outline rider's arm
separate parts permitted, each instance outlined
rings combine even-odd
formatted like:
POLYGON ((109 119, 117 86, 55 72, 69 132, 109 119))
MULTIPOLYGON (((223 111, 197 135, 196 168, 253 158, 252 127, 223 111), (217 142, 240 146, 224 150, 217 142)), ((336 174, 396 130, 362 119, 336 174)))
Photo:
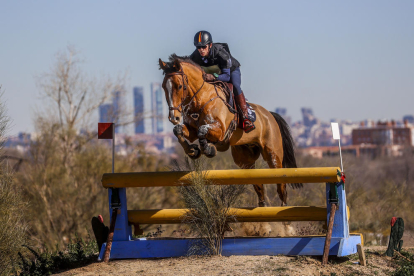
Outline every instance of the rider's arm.
POLYGON ((221 69, 222 74, 221 74, 216 78, 219 80, 225 82, 229 82, 230 80, 230 68, 225 68, 221 69))
POLYGON ((219 80, 225 82, 229 82, 230 80, 230 69, 232 65, 231 60, 231 56, 227 52, 225 49, 220 49, 222 50, 218 53, 219 61, 219 66, 222 72, 217 78, 219 80))

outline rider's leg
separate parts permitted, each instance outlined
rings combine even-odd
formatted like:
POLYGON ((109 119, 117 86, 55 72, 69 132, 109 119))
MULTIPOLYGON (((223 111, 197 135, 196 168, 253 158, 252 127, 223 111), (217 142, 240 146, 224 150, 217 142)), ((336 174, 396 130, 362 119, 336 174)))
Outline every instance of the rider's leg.
POLYGON ((248 107, 243 93, 241 89, 241 73, 240 68, 236 68, 232 73, 231 71, 231 83, 233 84, 234 88, 233 90, 237 106, 238 106, 239 112, 241 116, 243 119, 243 128, 246 133, 247 133, 255 129, 253 122, 251 122, 248 118, 248 107))

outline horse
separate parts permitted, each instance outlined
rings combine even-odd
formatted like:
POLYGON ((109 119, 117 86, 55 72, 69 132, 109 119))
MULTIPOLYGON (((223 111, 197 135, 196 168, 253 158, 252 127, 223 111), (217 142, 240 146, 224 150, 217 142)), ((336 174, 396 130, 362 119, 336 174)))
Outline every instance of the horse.
MULTIPOLYGON (((226 101, 225 87, 213 83, 205 82, 203 77, 204 73, 203 69, 188 57, 182 57, 172 54, 167 63, 159 59, 159 65, 164 74, 164 79, 162 84, 169 109, 169 121, 175 125, 173 129, 174 134, 187 155, 194 159, 198 158, 203 154, 210 158, 215 156, 218 151, 223 152, 231 148, 231 154, 236 165, 241 168, 254 169, 256 161, 261 155, 270 168, 297 168, 294 150, 294 144, 289 127, 285 120, 276 113, 270 112, 258 104, 250 104, 256 114, 256 129, 248 133, 239 128, 235 127, 235 112, 226 101), (192 143, 198 139, 200 146, 192 143)), ((253 186, 259 200, 258 205, 262 207, 266 206, 264 184, 258 184, 253 186)), ((283 206, 287 206, 287 192, 285 183, 278 183, 277 192, 283 206)), ((292 184, 292 188, 299 188, 303 184, 292 184)))

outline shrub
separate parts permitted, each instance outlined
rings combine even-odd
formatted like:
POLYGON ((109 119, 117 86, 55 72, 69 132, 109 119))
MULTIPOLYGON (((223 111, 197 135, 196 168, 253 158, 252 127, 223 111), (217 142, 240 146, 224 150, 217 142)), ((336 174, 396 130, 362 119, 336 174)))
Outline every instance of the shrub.
POLYGON ((213 185, 214 183, 206 179, 206 159, 202 158, 191 162, 187 157, 186 162, 187 170, 193 171, 191 179, 192 186, 180 186, 180 194, 186 208, 190 210, 181 220, 188 225, 191 232, 198 240, 191 245, 189 255, 199 254, 216 255, 221 255, 222 249, 222 242, 225 233, 230 228, 228 223, 237 221, 237 217, 231 210, 239 201, 241 194, 245 192, 245 185, 213 185))
POLYGON ((91 239, 90 235, 86 241, 77 237, 67 245, 66 250, 60 252, 58 248, 53 252, 49 252, 47 249, 42 253, 26 245, 27 250, 32 254, 31 259, 28 258, 19 253, 20 259, 20 276, 39 275, 49 275, 62 270, 71 269, 96 261, 97 257, 97 246, 96 241, 91 239))

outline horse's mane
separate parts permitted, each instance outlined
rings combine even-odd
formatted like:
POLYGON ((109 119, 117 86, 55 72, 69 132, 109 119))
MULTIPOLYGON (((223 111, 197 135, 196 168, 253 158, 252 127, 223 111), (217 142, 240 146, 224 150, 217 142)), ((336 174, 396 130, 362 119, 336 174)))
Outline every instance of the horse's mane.
MULTIPOLYGON (((165 75, 166 74, 178 71, 176 67, 174 66, 174 62, 176 61, 188 63, 194 66, 200 70, 203 71, 203 69, 196 63, 192 60, 191 60, 190 56, 179 56, 174 53, 169 56, 169 61, 165 63, 169 66, 163 71, 165 75)), ((163 70, 161 67, 158 69, 163 70)))

